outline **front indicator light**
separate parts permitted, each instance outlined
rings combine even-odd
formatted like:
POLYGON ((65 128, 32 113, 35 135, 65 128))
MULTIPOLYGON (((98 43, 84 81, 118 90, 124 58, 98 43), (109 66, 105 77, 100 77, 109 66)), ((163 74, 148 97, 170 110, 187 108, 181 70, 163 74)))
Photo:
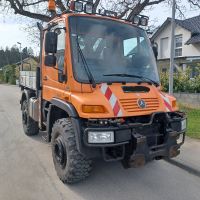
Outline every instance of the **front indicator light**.
POLYGON ((88 143, 98 144, 109 143, 114 143, 114 133, 113 131, 109 131, 97 132, 98 131, 94 132, 96 131, 92 132, 94 131, 89 131, 88 134, 88 143))
POLYGON ((105 107, 100 105, 83 105, 82 107, 82 111, 85 113, 106 113, 107 111, 105 107))
POLYGON ((172 107, 175 108, 176 108, 177 104, 176 100, 173 100, 172 103, 172 107))

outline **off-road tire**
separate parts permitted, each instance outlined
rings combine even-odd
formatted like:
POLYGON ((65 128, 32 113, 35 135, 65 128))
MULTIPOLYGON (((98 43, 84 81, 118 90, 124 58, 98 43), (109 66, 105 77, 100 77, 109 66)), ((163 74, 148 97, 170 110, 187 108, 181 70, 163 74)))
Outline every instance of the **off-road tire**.
POLYGON ((26 100, 24 100, 22 104, 22 119, 23 127, 24 131, 27 136, 33 136, 38 134, 39 132, 38 122, 34 121, 29 115, 28 105, 28 101, 26 100))
POLYGON ((54 165, 58 176, 64 183, 68 183, 69 184, 81 181, 85 179, 85 178, 89 176, 92 169, 92 161, 88 159, 84 156, 78 152, 76 142, 74 129, 70 119, 63 118, 56 121, 53 126, 52 131, 52 153, 54 165), (61 151, 58 150, 60 147, 61 151))

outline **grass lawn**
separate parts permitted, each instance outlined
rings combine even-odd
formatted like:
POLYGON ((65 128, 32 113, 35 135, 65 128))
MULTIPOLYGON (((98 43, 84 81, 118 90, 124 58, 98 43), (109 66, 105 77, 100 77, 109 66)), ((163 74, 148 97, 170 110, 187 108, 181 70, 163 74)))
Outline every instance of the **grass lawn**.
POLYGON ((187 135, 190 137, 195 138, 196 138, 200 139, 200 109, 189 108, 185 106, 181 105, 178 106, 180 106, 180 110, 187 113, 188 123, 187 135))

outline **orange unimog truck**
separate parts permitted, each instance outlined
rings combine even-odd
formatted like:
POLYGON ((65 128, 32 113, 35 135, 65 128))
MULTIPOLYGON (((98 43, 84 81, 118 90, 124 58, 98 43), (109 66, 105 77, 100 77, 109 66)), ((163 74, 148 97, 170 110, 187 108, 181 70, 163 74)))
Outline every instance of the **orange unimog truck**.
POLYGON ((25 134, 29 136, 36 135, 41 131, 46 133, 46 140, 52 143, 52 154, 55 168, 60 179, 65 183, 73 183, 82 180, 88 176, 92 169, 92 159, 101 158, 105 161, 120 161, 125 168, 142 166, 149 161, 175 157, 180 153, 180 147, 184 142, 186 127, 186 119, 185 114, 179 111, 174 97, 162 92, 155 59, 150 42, 145 30, 140 27, 148 24, 148 17, 142 16, 135 16, 130 21, 117 19, 117 13, 106 10, 101 10, 97 13, 93 13, 93 3, 89 1, 79 1, 70 1, 70 9, 64 13, 59 15, 54 12, 54 1, 49 1, 49 9, 55 14, 45 28, 38 24, 41 34, 41 48, 40 65, 35 72, 29 72, 21 71, 20 85, 22 93, 21 102, 23 125, 25 134))

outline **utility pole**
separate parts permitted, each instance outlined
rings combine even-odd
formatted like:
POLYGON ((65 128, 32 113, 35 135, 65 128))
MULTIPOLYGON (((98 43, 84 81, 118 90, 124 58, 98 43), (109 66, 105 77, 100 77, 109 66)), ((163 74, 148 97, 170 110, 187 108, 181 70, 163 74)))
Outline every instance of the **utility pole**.
POLYGON ((177 1, 173 0, 172 11, 171 29, 171 48, 170 63, 169 78, 169 94, 172 95, 173 93, 173 82, 174 66, 175 49, 175 18, 176 6, 176 2, 177 1))
POLYGON ((20 45, 20 57, 21 67, 21 71, 23 67, 22 51, 22 44, 19 42, 16 43, 20 45))

